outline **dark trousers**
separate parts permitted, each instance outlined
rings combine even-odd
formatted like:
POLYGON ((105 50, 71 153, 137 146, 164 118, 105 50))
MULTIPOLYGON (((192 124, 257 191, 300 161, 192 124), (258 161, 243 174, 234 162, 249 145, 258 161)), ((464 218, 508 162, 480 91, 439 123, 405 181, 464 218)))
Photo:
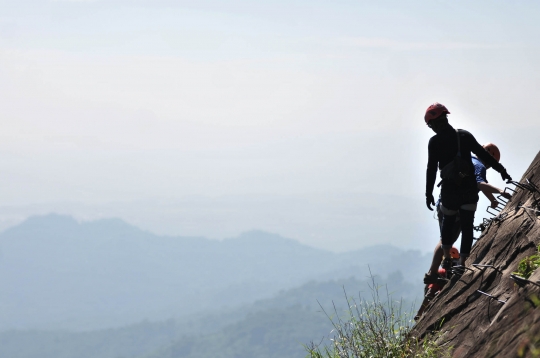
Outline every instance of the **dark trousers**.
MULTIPOLYGON (((476 180, 471 177, 463 181, 462 186, 457 186, 451 182, 444 182, 441 191, 441 203, 446 209, 455 210, 459 210, 461 226, 461 236, 462 234, 460 254, 463 256, 469 256, 473 244, 474 211, 461 209, 461 206, 467 204, 476 204, 479 199, 476 180)), ((456 220, 456 215, 443 215, 443 221, 441 229, 441 241, 443 246, 451 246, 455 240, 453 234, 455 231, 454 224, 456 220)))
MULTIPOLYGON (((460 220, 461 224, 461 236, 462 234, 460 253, 463 256, 469 256, 472 247, 473 239, 474 216, 475 212, 467 210, 459 209, 460 220)), ((454 236, 455 229, 456 215, 443 215, 443 219, 441 231, 441 240, 443 246, 451 246, 455 241, 454 236)))

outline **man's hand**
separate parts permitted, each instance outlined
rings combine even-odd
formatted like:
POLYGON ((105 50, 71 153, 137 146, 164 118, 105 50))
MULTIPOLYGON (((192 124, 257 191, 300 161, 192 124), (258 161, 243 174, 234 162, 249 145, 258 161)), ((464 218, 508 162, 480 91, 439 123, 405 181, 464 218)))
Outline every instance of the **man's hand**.
POLYGON ((499 202, 495 199, 493 200, 491 200, 491 208, 496 208, 499 204, 499 202))
POLYGON ((426 204, 429 210, 432 211, 433 211, 433 207, 432 209, 431 205, 435 206, 435 203, 434 198, 432 194, 428 194, 430 195, 426 195, 426 204))
POLYGON ((507 192, 502 191, 501 190, 500 195, 507 199, 511 199, 512 194, 511 196, 511 194, 507 192))
POLYGON ((506 180, 508 184, 512 179, 511 176, 508 174, 506 170, 504 170, 504 171, 500 173, 503 180, 506 180))

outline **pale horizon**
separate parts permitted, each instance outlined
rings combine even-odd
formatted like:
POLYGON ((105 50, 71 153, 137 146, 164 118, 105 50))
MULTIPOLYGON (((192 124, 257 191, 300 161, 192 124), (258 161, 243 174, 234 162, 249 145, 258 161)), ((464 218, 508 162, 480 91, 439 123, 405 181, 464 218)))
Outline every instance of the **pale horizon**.
MULTIPOLYGON (((152 1, 36 1, 0 2, 0 95, 1 123, 0 230, 34 215, 53 211, 86 220, 116 216, 140 228, 161 234, 226 238, 253 229, 274 232, 312 246, 347 251, 383 242, 428 252, 436 241, 437 225, 423 203, 428 141, 434 133, 426 127, 422 117, 428 105, 437 101, 449 107, 451 125, 471 131, 480 143, 495 142, 502 150, 501 162, 517 181, 539 150, 540 125, 533 106, 540 93, 538 67, 539 59, 540 7, 537 3, 448 2, 310 2, 302 0, 284 2, 152 1), (392 226, 400 212, 407 212, 389 233, 362 232, 372 220, 365 210, 386 205, 393 209, 380 214, 381 226, 392 226), (365 195, 384 204, 364 201, 365 195), (406 231, 400 226, 412 222, 406 231)), ((489 171, 490 184, 505 186, 497 172, 489 171)), ((478 205, 477 222, 484 214, 485 200, 478 205)))

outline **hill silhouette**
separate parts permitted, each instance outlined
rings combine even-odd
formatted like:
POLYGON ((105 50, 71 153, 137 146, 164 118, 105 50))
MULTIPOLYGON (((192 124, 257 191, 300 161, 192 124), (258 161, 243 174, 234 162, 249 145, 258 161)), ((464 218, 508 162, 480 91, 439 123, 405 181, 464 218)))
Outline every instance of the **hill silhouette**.
POLYGON ((357 277, 361 279, 369 275, 368 264, 374 273, 385 276, 395 271, 395 267, 407 267, 408 272, 423 272, 429 258, 416 251, 407 252, 388 246, 378 246, 341 254, 309 247, 278 235, 253 230, 236 237, 220 241, 196 237, 181 237, 159 236, 139 229, 117 219, 110 219, 79 223, 71 217, 52 214, 30 218, 21 224, 0 234, 0 282, 1 286, 0 329, 67 329, 82 330, 112 328, 139 322, 145 319, 158 320, 239 306, 272 296, 281 290, 295 287, 311 280, 324 280, 357 277))

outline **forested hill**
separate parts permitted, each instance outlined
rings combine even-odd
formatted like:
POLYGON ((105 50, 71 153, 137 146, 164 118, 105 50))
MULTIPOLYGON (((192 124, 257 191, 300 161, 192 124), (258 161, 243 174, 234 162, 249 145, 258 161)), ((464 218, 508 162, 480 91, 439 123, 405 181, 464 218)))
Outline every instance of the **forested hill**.
POLYGON ((0 329, 69 329, 82 330, 112 328, 139 322, 145 319, 162 320, 198 312, 215 311, 238 306, 271 296, 282 290, 300 285, 310 280, 325 280, 355 277, 362 279, 368 275, 368 265, 374 273, 384 276, 397 270, 406 268, 405 279, 412 281, 420 277, 428 265, 429 257, 414 251, 405 251, 387 246, 378 246, 341 254, 312 248, 278 235, 257 231, 248 232, 237 237, 220 241, 196 237, 170 237, 154 235, 115 219, 79 223, 69 216, 47 215, 32 218, 0 234, 0 284, 3 289, 0 293, 0 329))
MULTIPOLYGON (((344 288, 350 298, 359 299, 359 295, 369 298, 371 291, 367 285, 372 283, 369 279, 361 280, 351 278, 344 280, 333 280, 321 282, 312 281, 296 288, 282 291, 271 298, 216 313, 190 315, 185 317, 158 322, 147 321, 119 328, 84 332, 52 331, 14 331, 0 332, 0 357, 19 358, 191 358, 231 358, 235 357, 280 358, 304 357, 306 353, 302 345, 331 336, 332 325, 322 309, 335 316, 333 309, 334 302, 339 313, 345 316, 344 309, 345 303, 344 288)), ((422 287, 420 282, 414 285, 404 281, 402 274, 396 273, 385 278, 377 277, 377 284, 386 284, 396 297, 405 297, 404 309, 411 307, 413 297, 421 295, 422 287)))

